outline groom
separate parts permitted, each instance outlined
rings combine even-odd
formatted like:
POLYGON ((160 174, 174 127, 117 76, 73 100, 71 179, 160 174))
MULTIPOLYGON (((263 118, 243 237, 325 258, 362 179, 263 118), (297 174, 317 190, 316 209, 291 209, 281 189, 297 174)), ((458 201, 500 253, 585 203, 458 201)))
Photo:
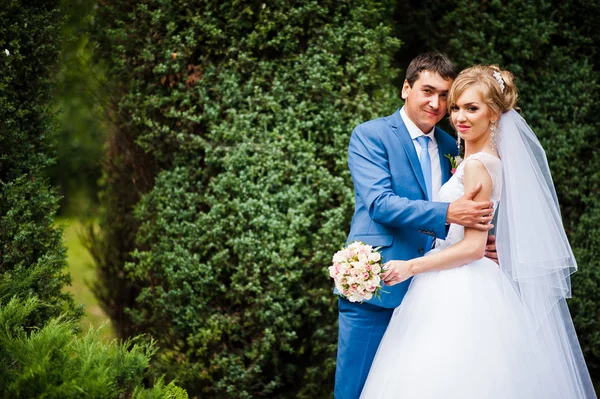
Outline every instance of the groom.
MULTIPOLYGON (((446 238, 448 224, 453 223, 482 230, 490 230, 492 202, 476 202, 472 200, 480 187, 451 203, 436 202, 439 189, 451 176, 451 165, 447 156, 459 155, 454 138, 435 126, 446 114, 448 91, 456 75, 455 67, 447 57, 437 53, 425 53, 413 59, 407 69, 402 91, 404 106, 389 116, 364 123, 356 127, 351 136, 348 153, 348 162, 355 190, 355 210, 347 242, 360 241, 381 249, 383 260, 405 260, 421 256, 430 249, 435 238, 446 238)), ((380 342, 394 310, 401 303, 411 280, 394 286, 385 286, 381 296, 360 304, 340 298, 338 303, 339 319, 338 351, 334 399, 358 399, 380 342)), ((493 252, 489 257, 495 257, 494 245, 490 243, 487 249, 493 252)))

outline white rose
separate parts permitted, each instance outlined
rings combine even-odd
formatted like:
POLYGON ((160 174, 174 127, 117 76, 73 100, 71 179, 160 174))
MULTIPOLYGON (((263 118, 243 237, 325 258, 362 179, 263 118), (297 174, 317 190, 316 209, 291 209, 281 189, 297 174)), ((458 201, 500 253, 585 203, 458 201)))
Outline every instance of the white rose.
POLYGON ((380 284, 381 280, 381 279, 378 275, 374 275, 369 281, 372 286, 378 286, 380 284))
POLYGON ((340 251, 333 255, 332 261, 335 263, 341 263, 345 261, 346 259, 344 255, 341 251, 340 251))
POLYGON ((330 277, 335 278, 337 275, 336 268, 335 266, 331 266, 328 268, 330 277))
POLYGON ((348 300, 351 302, 361 302, 363 299, 362 295, 354 294, 350 296, 349 295, 348 300))
POLYGON ((358 241, 355 241, 349 245, 348 248, 349 249, 353 251, 359 251, 362 246, 362 243, 358 241))
POLYGON ((369 253, 368 260, 371 261, 376 262, 380 261, 381 257, 381 255, 379 253, 375 252, 370 254, 369 253))
POLYGON ((351 263, 352 266, 354 271, 356 271, 360 272, 365 269, 366 264, 365 263, 360 261, 356 261, 351 263))

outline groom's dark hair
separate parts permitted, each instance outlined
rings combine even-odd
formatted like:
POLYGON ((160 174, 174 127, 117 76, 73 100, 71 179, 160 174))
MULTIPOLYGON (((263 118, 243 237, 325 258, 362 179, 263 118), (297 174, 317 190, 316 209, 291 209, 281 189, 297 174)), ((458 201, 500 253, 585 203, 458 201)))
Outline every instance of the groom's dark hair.
POLYGON ((426 71, 437 73, 444 79, 455 79, 457 75, 456 69, 453 63, 443 54, 434 52, 427 52, 429 53, 420 54, 411 61, 406 71, 406 78, 411 88, 417 79, 418 79, 421 72, 426 71))

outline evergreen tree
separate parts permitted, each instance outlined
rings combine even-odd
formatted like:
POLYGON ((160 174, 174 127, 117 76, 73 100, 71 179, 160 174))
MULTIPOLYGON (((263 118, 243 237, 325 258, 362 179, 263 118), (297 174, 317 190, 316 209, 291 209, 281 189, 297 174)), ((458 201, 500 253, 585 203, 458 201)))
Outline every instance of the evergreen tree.
POLYGON ((57 198, 44 175, 44 170, 51 164, 53 151, 51 141, 55 128, 50 104, 54 86, 53 78, 61 44, 60 33, 62 18, 55 1, 22 2, 12 1, 0 8, 0 149, 0 294, 0 300, 16 296, 24 299, 35 294, 44 304, 29 315, 29 326, 41 326, 50 318, 65 312, 72 318, 78 315, 70 296, 60 291, 70 280, 64 269, 66 265, 65 251, 61 239, 61 229, 54 227, 54 218, 57 208, 57 198))

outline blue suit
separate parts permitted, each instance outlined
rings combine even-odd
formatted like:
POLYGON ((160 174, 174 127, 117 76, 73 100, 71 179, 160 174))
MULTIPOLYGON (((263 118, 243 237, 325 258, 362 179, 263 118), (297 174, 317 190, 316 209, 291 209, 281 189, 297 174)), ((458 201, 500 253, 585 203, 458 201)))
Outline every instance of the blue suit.
MULTIPOLYGON (((428 237, 445 239, 447 232, 446 218, 448 203, 428 202, 426 186, 418 156, 409 133, 398 110, 390 116, 363 123, 355 128, 351 137, 348 152, 348 163, 352 176, 355 192, 355 210, 347 243, 358 240, 380 248, 384 262, 391 260, 406 260, 421 256, 427 251, 428 237)), ((335 399, 358 399, 377 349, 395 307, 400 304, 409 286, 410 280, 392 287, 385 286, 380 298, 374 298, 361 304, 339 299, 339 329, 335 392, 335 399)), ((451 165, 445 155, 457 156, 458 152, 454 138, 437 127, 434 132, 438 147, 443 183, 451 177, 451 165)))

